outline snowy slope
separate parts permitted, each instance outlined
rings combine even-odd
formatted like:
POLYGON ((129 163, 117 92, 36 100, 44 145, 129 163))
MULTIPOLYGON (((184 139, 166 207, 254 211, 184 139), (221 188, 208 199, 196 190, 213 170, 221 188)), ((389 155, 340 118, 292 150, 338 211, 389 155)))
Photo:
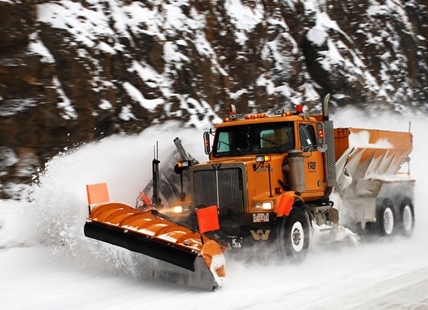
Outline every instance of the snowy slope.
MULTIPOLYGON (((179 135, 185 147, 199 160, 203 159, 201 133, 195 130, 181 129, 179 123, 172 122, 165 125, 152 127, 135 137, 111 137, 97 143, 90 143, 72 152, 53 159, 31 195, 33 203, 0 201, 0 309, 163 309, 171 307, 178 309, 275 309, 280 308, 315 309, 428 309, 428 250, 425 245, 428 232, 428 211, 423 203, 428 199, 424 186, 427 182, 424 154, 428 151, 425 133, 426 119, 415 119, 412 124, 415 147, 412 156, 413 177, 417 180, 416 191, 416 228, 412 239, 397 238, 389 242, 368 242, 357 248, 326 248, 319 245, 313 245, 306 261, 300 266, 276 265, 268 261, 256 260, 245 263, 233 257, 227 257, 227 279, 223 288, 214 293, 163 281, 156 263, 141 256, 132 255, 128 251, 86 239, 82 230, 87 210, 84 184, 105 181, 109 184, 111 199, 125 202, 133 205, 138 192, 150 178, 150 163, 153 153, 153 146, 159 139, 161 159, 172 149, 172 139, 179 135)), ((368 126, 365 119, 355 111, 345 111, 334 117, 339 125, 368 126)), ((389 114, 376 119, 376 127, 399 130, 407 130, 408 123, 389 114)))
POLYGON ((118 133, 135 134, 152 125, 179 119, 185 126, 205 129, 226 116, 233 102, 241 113, 272 111, 276 108, 290 108, 303 102, 310 111, 320 111, 320 98, 328 92, 332 95, 332 107, 359 106, 371 111, 387 110, 402 113, 410 111, 427 112, 426 91, 428 87, 427 29, 426 0, 410 0, 369 1, 361 0, 299 0, 277 1, 253 0, 173 0, 126 0, 73 0, 11 1, 0 1, 1 23, 0 44, 15 42, 15 46, 0 52, 0 198, 20 198, 21 192, 10 190, 17 184, 29 184, 33 173, 64 148, 99 139, 118 133), (16 164, 4 159, 10 154, 16 159, 16 164))

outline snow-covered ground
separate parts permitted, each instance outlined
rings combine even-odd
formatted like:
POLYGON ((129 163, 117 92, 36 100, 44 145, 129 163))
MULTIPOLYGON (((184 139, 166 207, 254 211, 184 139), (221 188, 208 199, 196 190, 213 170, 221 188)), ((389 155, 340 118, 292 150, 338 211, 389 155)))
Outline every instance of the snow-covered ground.
MULTIPOLYGON (((414 134, 414 150, 411 157, 412 175, 416 180, 416 227, 412 239, 396 238, 390 241, 364 242, 361 247, 326 248, 319 245, 312 247, 306 261, 300 265, 279 265, 261 260, 249 264, 227 256, 227 277, 223 288, 213 293, 183 285, 166 282, 156 276, 158 270, 152 261, 119 248, 88 239, 83 236, 83 227, 87 211, 85 185, 104 181, 108 182, 111 199, 134 205, 139 190, 143 188, 151 177, 150 167, 155 143, 159 141, 161 162, 173 148, 172 140, 178 135, 190 153, 199 160, 204 160, 201 132, 194 130, 181 128, 179 124, 172 122, 162 126, 151 127, 138 136, 128 137, 110 137, 100 142, 87 144, 72 152, 53 159, 31 194, 32 202, 0 201, 0 309, 163 309, 173 307, 177 309, 275 309, 279 308, 310 309, 428 309, 428 210, 425 206, 428 196, 424 186, 427 182, 425 155, 428 151, 426 132, 426 118, 412 119, 412 130, 414 134)), ((367 116, 354 111, 344 111, 334 117, 337 126, 361 126, 407 131, 410 118, 385 115, 369 121, 367 116)))

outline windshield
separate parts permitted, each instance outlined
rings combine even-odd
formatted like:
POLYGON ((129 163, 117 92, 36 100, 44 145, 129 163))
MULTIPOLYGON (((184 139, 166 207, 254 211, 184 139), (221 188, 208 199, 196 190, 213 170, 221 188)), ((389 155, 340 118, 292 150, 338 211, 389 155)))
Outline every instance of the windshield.
POLYGON ((276 153, 285 153, 294 147, 294 135, 293 122, 282 122, 280 123, 269 123, 246 125, 226 127, 217 129, 213 147, 213 153, 214 157, 231 156, 251 154, 276 153))

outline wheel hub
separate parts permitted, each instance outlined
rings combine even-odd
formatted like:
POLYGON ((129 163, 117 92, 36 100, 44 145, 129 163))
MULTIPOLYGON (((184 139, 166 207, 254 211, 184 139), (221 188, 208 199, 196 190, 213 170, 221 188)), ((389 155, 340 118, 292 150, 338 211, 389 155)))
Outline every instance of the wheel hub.
POLYGON ((291 232, 291 239, 292 247, 295 252, 301 252, 304 246, 304 232, 302 224, 300 222, 296 222, 292 227, 291 232))
POLYGON ((292 233, 292 240, 294 245, 297 246, 300 244, 301 240, 301 235, 300 231, 296 228, 292 233))

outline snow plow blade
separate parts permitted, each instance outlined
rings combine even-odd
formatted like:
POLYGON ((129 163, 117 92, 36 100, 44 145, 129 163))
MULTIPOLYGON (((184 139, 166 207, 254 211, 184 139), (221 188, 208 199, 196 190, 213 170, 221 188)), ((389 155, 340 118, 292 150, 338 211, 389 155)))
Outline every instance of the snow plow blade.
POLYGON ((192 283, 203 288, 214 289, 221 286, 225 275, 225 263, 222 249, 216 241, 210 239, 183 226, 177 225, 155 210, 142 211, 125 204, 108 202, 99 204, 92 208, 84 228, 85 236, 108 243, 161 260, 193 272, 192 283))

